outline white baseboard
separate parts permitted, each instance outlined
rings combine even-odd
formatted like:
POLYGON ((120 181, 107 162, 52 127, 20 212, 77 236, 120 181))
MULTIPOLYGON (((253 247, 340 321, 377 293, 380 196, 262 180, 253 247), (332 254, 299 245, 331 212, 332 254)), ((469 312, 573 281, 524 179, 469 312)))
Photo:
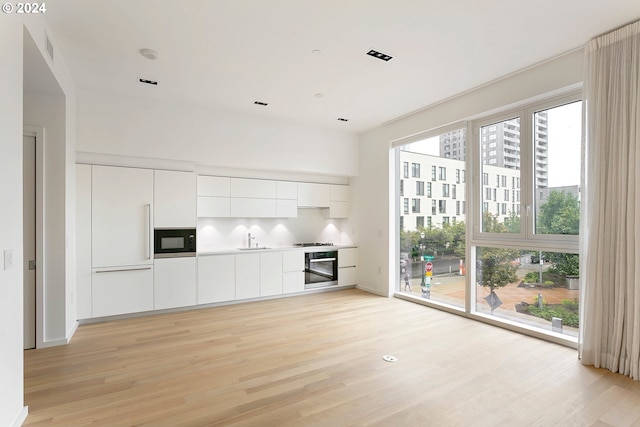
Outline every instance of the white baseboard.
POLYGON ((77 321, 75 321, 71 329, 67 335, 66 340, 67 345, 71 340, 77 330, 79 326, 79 322, 77 321))
POLYGON ((12 427, 18 427, 22 426, 26 419, 28 414, 28 406, 24 406, 12 425, 12 427))
POLYGON ((378 295, 384 297, 390 298, 392 295, 381 292, 379 290, 366 287, 362 285, 357 285, 356 288, 363 291, 378 295))
POLYGON ((68 344, 77 330, 79 323, 78 321, 75 321, 72 328, 64 339, 60 339, 44 341, 42 343, 38 348, 45 348, 64 345, 68 344))

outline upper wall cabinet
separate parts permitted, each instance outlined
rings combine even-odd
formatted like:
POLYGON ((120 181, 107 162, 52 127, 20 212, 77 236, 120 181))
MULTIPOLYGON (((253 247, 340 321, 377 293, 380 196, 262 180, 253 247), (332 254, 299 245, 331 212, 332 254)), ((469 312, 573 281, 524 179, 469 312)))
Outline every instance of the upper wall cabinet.
POLYGON ((201 176, 203 175, 197 177, 197 196, 224 197, 230 197, 230 177, 206 176, 201 176))
POLYGON ((330 193, 331 195, 330 185, 326 184, 312 183, 304 183, 300 182, 298 185, 298 207, 307 207, 328 208, 330 205, 330 193))
POLYGON ((196 227, 197 222, 196 215, 196 175, 192 172, 184 172, 160 170, 154 170, 154 224, 155 228, 189 228, 196 227))
POLYGON ((348 218, 349 214, 349 186, 345 185, 330 185, 330 204, 329 208, 328 217, 333 218, 348 218))
POLYGON ((197 217, 232 217, 255 218, 278 218, 297 217, 297 205, 298 183, 294 182, 244 178, 204 176, 198 176, 198 200, 197 217))
POLYGON ((270 180, 238 178, 230 178, 230 196, 240 198, 251 198, 272 199, 276 199, 277 190, 276 181, 270 180))
POLYGON ((205 176, 197 176, 197 217, 230 217, 230 177, 205 176))

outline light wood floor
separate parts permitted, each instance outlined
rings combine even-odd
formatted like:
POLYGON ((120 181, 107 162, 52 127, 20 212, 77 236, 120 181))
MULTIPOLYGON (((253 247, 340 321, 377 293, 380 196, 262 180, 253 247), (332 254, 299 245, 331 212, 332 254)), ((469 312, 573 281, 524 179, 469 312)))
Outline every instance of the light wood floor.
POLYGON ((30 406, 26 426, 211 426, 228 425, 251 426, 504 426, 617 426, 640 425, 640 384, 620 375, 580 365, 574 350, 397 299, 385 299, 355 289, 80 326, 70 345, 25 352, 25 404, 30 406), (389 354, 399 358, 395 363, 384 362, 381 356, 389 354))

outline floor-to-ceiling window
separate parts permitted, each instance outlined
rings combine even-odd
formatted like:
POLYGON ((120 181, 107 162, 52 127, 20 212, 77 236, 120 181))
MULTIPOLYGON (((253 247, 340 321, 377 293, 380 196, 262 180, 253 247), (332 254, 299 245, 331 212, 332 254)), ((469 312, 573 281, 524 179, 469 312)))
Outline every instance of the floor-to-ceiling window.
POLYGON ((398 162, 402 165, 411 165, 412 174, 403 173, 399 183, 403 195, 399 201, 400 247, 399 261, 400 265, 396 290, 415 297, 463 309, 465 308, 465 255, 466 215, 465 184, 466 128, 462 125, 432 133, 397 148, 398 162), (405 208, 408 199, 412 199, 411 210, 405 208))
POLYGON ((579 291, 578 286, 578 235, 579 231, 582 109, 579 93, 547 100, 464 124, 430 132, 396 147, 397 165, 410 165, 413 173, 398 173, 399 186, 404 190, 397 200, 399 232, 399 273, 396 290, 402 295, 460 309, 468 314, 560 336, 573 340, 578 336, 579 291), (410 209, 406 208, 408 199, 412 200, 410 209))
POLYGON ((580 191, 582 106, 577 96, 554 99, 519 110, 475 122, 473 129, 473 150, 476 184, 474 190, 477 202, 472 208, 476 226, 471 238, 472 256, 475 260, 472 290, 475 297, 470 311, 571 337, 577 337, 579 316, 578 261, 578 238, 580 215, 580 191))

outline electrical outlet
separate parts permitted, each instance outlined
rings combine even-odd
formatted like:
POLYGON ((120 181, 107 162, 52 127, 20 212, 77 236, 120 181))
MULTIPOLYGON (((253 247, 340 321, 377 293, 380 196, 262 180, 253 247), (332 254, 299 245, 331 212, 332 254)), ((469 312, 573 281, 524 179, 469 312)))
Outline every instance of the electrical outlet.
POLYGON ((13 268, 13 253, 11 249, 6 249, 8 250, 4 250, 4 270, 8 270, 13 268))

